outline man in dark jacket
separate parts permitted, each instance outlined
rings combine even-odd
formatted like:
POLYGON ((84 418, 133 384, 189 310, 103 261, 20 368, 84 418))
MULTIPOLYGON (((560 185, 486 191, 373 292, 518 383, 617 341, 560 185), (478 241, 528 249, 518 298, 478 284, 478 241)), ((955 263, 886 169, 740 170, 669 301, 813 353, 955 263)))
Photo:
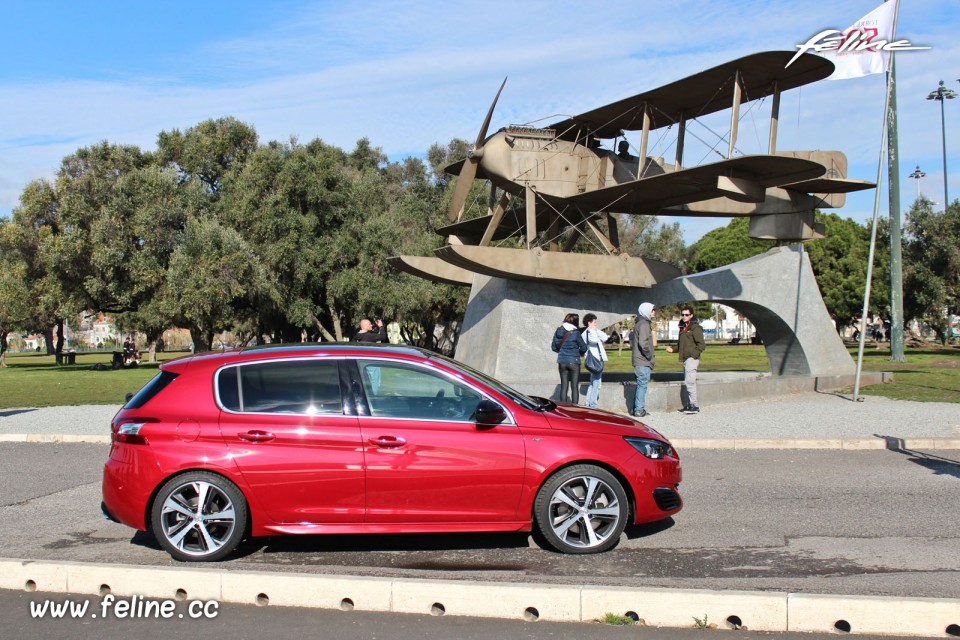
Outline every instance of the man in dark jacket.
MULTIPOLYGON (((684 414, 698 414, 696 379, 701 355, 705 348, 705 344, 702 327, 697 323, 692 307, 684 306, 681 310, 680 331, 677 350, 684 369, 684 384, 687 392, 688 402, 684 403, 684 414)), ((667 352, 673 352, 674 348, 667 346, 667 352)))

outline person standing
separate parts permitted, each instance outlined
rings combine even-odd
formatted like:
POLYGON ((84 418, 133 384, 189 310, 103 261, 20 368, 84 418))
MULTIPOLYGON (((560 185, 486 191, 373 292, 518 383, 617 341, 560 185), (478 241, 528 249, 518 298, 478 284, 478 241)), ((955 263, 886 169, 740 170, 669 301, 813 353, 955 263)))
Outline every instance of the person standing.
POLYGON ((648 386, 655 363, 654 344, 651 325, 656 316, 656 308, 653 303, 645 302, 639 305, 637 319, 631 335, 631 341, 632 361, 637 383, 634 405, 631 415, 635 417, 644 417, 650 415, 645 409, 645 400, 648 386))
MULTIPOLYGON (((597 318, 595 314, 589 313, 584 316, 585 328, 583 332, 583 337, 587 347, 587 354, 596 358, 601 362, 606 362, 608 358, 604 346, 608 338, 607 334, 597 327, 597 318)), ((587 394, 586 407, 597 409, 602 376, 602 370, 594 372, 588 369, 590 376, 590 383, 587 394)), ((589 359, 587 365, 589 366, 589 359)))
MULTIPOLYGON (((702 328, 697 321, 692 308, 684 305, 681 310, 681 318, 679 324, 680 331, 677 348, 680 360, 684 369, 684 385, 686 389, 688 401, 684 403, 683 412, 687 414, 696 414, 700 411, 698 406, 696 381, 700 357, 706 346, 704 340, 702 328)), ((669 345, 666 350, 671 353, 675 350, 669 345)))
POLYGON ((574 313, 568 313, 560 327, 557 328, 551 343, 551 348, 557 354, 557 360, 560 378, 560 386, 559 399, 564 402, 579 403, 579 388, 580 356, 586 352, 586 344, 579 328, 579 315, 574 313))

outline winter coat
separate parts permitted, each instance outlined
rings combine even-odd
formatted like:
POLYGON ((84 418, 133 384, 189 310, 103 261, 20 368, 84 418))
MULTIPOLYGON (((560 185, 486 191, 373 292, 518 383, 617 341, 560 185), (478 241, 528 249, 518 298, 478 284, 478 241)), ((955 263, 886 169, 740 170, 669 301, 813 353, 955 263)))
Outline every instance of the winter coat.
POLYGON ((634 367, 648 367, 653 369, 655 365, 655 358, 654 345, 651 328, 651 321, 644 317, 638 316, 637 320, 632 332, 631 339, 632 363, 634 367))
POLYGON ((551 345, 552 350, 557 353, 557 363, 580 363, 580 356, 586 352, 587 346, 580 331, 575 327, 568 323, 563 323, 555 332, 551 345))
POLYGON ((594 354, 599 359, 604 362, 608 361, 608 357, 605 350, 604 343, 608 340, 609 336, 603 331, 599 329, 593 330, 587 329, 583 331, 584 342, 585 340, 588 350, 594 354))
POLYGON ((678 345, 679 358, 682 363, 688 358, 693 358, 699 360, 702 353, 705 349, 705 344, 702 327, 693 319, 691 323, 679 334, 678 345))

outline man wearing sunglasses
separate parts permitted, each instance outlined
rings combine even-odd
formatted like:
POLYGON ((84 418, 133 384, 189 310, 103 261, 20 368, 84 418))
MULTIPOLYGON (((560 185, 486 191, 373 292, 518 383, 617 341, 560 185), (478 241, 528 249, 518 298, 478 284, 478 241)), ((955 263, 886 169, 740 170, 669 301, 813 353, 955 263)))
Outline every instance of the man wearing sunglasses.
MULTIPOLYGON (((705 348, 705 344, 702 327, 697 323, 692 307, 683 306, 681 310, 680 329, 677 350, 684 369, 684 383, 687 393, 687 400, 684 404, 684 414, 698 414, 696 379, 701 355, 705 348)), ((674 350, 672 346, 667 346, 666 350, 672 353, 674 350)), ((681 401, 683 401, 683 396, 681 392, 681 401)))

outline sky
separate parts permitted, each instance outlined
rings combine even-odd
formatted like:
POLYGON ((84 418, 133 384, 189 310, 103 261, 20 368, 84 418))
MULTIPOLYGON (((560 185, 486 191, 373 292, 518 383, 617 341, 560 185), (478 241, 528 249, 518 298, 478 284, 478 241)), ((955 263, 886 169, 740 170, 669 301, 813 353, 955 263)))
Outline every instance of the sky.
MULTIPOLYGON (((262 142, 319 139, 350 151, 363 136, 395 161, 410 156, 423 157, 431 144, 458 138, 473 140, 504 76, 509 78, 493 117, 490 132, 509 124, 547 124, 660 86, 722 63, 760 51, 791 50, 824 29, 845 29, 879 5, 878 0, 799 1, 739 0, 690 1, 560 0, 430 2, 382 0, 266 2, 262 0, 131 2, 103 0, 97 2, 0 0, 5 21, 0 46, 0 217, 9 216, 26 184, 37 178, 54 179, 63 157, 102 140, 154 150, 160 131, 184 130, 207 119, 232 116, 255 127, 262 142)), ((960 0, 902 0, 896 37, 930 50, 902 52, 896 56, 900 193, 902 216, 920 193, 943 206, 943 165, 940 103, 925 98, 941 81, 960 94, 960 0), (919 180, 908 177, 918 165, 927 176, 919 180)), ((849 177, 876 181, 883 129, 884 75, 822 82, 783 93, 777 149, 837 149, 847 154, 849 177)), ((960 197, 960 98, 944 103, 949 199, 960 197)), ((765 153, 769 119, 769 103, 741 114, 737 149, 743 153, 765 153)), ((874 190, 849 196, 838 214, 863 222, 874 215, 874 190)), ((687 244, 729 219, 679 218, 687 244)), ((881 167, 880 216, 889 215, 886 161, 881 167)), ((703 139, 725 131, 730 122, 716 121, 696 134, 703 139)), ((692 150, 689 125, 685 165, 713 160, 692 150)), ((653 135, 650 154, 673 158, 673 148, 658 149, 653 135)), ((639 147, 639 132, 628 138, 639 147)))

